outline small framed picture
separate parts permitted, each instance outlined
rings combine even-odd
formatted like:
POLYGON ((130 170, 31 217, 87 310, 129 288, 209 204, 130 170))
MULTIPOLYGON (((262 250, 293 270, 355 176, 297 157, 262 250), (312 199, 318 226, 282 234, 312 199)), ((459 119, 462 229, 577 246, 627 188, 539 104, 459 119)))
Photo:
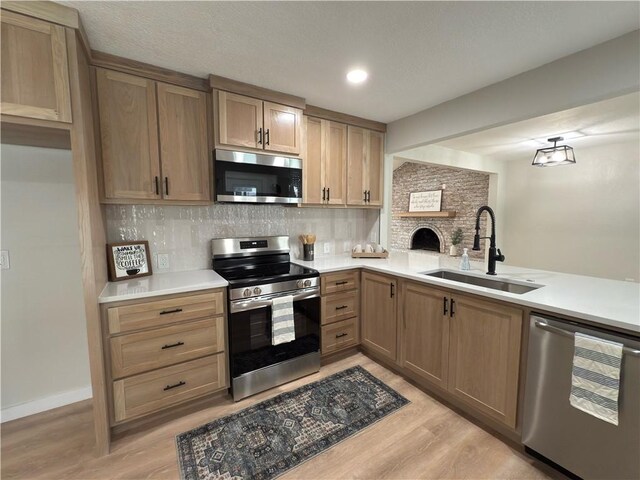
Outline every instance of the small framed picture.
POLYGON ((152 271, 148 241, 130 241, 126 242, 119 242, 107 244, 107 256, 109 271, 109 277, 110 281, 119 281, 139 277, 151 275, 152 271))
POLYGON ((442 194, 442 190, 433 190, 435 191, 415 192, 410 193, 409 207, 408 212, 430 212, 441 211, 442 194))

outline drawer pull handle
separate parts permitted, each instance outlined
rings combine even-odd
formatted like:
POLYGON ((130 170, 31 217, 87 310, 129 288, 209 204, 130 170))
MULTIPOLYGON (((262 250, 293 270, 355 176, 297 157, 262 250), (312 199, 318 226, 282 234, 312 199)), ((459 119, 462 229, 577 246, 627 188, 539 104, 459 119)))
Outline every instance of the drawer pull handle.
POLYGON ((334 308, 337 310, 339 310, 348 308, 348 305, 344 305, 340 306, 334 308))
POLYGON ((337 338, 335 339, 339 338, 349 335, 346 333, 342 333, 340 334, 336 334, 335 338, 337 338))
POLYGON ((176 347, 184 345, 184 342, 180 341, 179 342, 172 344, 167 344, 162 347, 162 349, 167 349, 176 347))
POLYGON ((347 281, 339 281, 335 282, 335 284, 336 286, 343 285, 347 284, 349 282, 347 281))
POLYGON ((184 310, 181 308, 175 308, 177 309, 169 310, 164 310, 160 312, 160 315, 162 315, 176 313, 182 312, 184 310))
POLYGON ((179 382, 179 383, 172 385, 168 385, 162 390, 166 391, 182 386, 186 385, 186 382, 182 381, 179 382))

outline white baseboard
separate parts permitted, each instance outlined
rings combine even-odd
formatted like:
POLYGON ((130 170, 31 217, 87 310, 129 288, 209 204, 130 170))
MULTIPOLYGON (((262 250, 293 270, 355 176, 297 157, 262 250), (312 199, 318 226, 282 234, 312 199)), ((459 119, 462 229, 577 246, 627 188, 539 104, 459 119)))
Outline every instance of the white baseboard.
POLYGON ((92 398, 92 389, 90 385, 82 388, 61 393, 40 399, 4 408, 0 411, 0 423, 2 423, 31 415, 70 404, 87 399, 92 398))

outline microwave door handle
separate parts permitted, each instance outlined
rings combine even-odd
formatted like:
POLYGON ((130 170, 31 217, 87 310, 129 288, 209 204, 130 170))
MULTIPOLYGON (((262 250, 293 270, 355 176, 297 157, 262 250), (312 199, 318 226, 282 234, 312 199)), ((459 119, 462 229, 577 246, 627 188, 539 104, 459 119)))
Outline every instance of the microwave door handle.
MULTIPOLYGON (((272 298, 260 299, 237 300, 230 302, 230 313, 235 313, 269 307, 272 305, 272 298)), ((315 290, 311 292, 303 292, 293 296, 293 302, 297 301, 320 297, 318 290, 315 290)))

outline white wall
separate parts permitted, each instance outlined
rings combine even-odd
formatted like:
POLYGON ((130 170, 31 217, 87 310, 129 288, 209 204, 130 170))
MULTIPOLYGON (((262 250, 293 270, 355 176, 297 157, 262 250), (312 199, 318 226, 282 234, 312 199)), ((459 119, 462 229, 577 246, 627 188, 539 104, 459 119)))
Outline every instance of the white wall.
POLYGON ((629 279, 640 280, 640 140, 629 143, 575 149, 576 165, 547 168, 533 168, 528 161, 506 161, 504 232, 502 247, 508 264, 512 265, 624 280, 629 279))
POLYGON ((550 63, 404 118, 391 122, 388 126, 386 138, 386 153, 394 153, 497 126, 532 118, 640 90, 640 31, 636 31, 550 63))
POLYGON ((91 393, 84 307, 82 291, 75 191, 70 151, 8 145, 1 145, 1 249, 10 251, 11 269, 1 271, 1 394, 2 422, 90 397, 91 393))

